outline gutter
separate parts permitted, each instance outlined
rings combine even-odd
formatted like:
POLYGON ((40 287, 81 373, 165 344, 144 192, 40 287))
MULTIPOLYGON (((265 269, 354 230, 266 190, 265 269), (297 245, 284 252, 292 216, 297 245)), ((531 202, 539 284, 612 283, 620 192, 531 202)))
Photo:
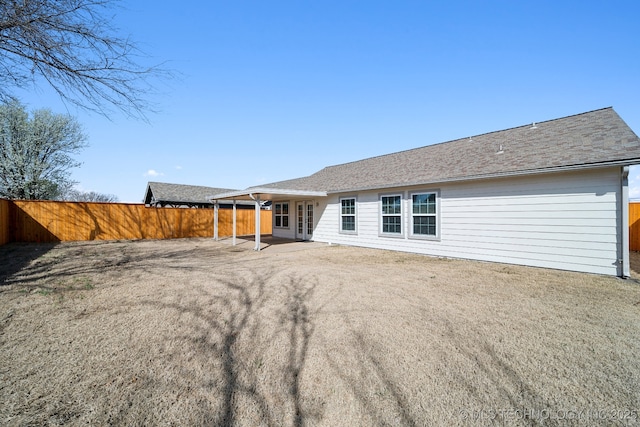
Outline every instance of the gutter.
POLYGON ((255 200, 253 195, 268 194, 266 195, 273 194, 285 196, 302 197, 326 197, 328 192, 322 191, 314 191, 302 190, 284 189, 265 187, 251 187, 249 189, 217 194, 210 196, 211 199, 216 200, 230 199, 244 197, 248 197, 252 200, 255 200))

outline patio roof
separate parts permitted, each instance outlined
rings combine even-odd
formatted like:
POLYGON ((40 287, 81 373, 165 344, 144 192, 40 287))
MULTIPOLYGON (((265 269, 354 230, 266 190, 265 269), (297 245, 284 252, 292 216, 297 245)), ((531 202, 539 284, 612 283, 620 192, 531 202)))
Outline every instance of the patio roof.
POLYGON ((217 194, 211 196, 210 199, 215 201, 224 200, 255 200, 257 196, 261 200, 271 200, 284 197, 294 196, 298 198, 315 197, 326 197, 327 193, 324 191, 314 191, 290 189, 283 189, 264 187, 253 187, 248 189, 231 191, 217 194))

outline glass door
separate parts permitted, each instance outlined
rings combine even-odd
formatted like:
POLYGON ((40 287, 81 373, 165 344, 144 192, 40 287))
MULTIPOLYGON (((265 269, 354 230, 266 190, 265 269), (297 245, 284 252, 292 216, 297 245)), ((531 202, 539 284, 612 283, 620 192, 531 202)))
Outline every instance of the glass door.
POLYGON ((312 238, 314 221, 313 214, 313 202, 296 202, 296 239, 304 240, 308 240, 312 238))
POLYGON ((306 236, 305 240, 308 240, 312 238, 313 232, 313 203, 309 201, 306 205, 306 223, 307 225, 306 236))
POLYGON ((296 239, 304 239, 304 218, 305 220, 304 212, 304 203, 298 201, 296 209, 296 239))

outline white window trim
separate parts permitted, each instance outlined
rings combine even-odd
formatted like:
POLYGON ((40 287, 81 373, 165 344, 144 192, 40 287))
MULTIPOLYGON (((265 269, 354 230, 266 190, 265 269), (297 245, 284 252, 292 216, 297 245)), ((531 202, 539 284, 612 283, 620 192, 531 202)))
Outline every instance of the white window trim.
MULTIPOLYGON (((291 217, 290 219, 291 211, 291 203, 288 201, 281 201, 272 203, 273 221, 273 225, 272 223, 273 228, 282 229, 290 229, 291 225, 291 217), (287 214, 276 214, 277 210, 275 206, 279 204, 282 205, 287 204, 287 214), (276 226, 276 217, 278 216, 281 218, 286 216, 288 225, 286 226, 276 226)), ((282 225, 282 219, 281 220, 282 225)))
POLYGON ((404 192, 394 192, 392 193, 382 193, 378 194, 378 212, 379 228, 378 233, 379 237, 405 238, 405 231, 406 227, 405 220, 405 199, 404 192), (383 197, 400 197, 400 213, 393 216, 400 216, 400 233, 383 232, 383 223, 382 200, 383 197))
POLYGON ((412 239, 437 241, 441 241, 441 230, 440 213, 441 209, 440 198, 440 189, 426 189, 424 190, 417 190, 409 192, 408 199, 408 208, 407 208, 409 217, 408 226, 408 237, 412 239), (413 196, 418 194, 435 194, 436 200, 436 211, 435 215, 436 227, 436 235, 430 235, 414 234, 413 196))
POLYGON ((339 233, 341 234, 358 235, 358 202, 356 196, 345 196, 339 198, 338 208, 339 224, 338 223, 339 233), (354 215, 344 215, 342 212, 342 200, 350 200, 353 199, 354 201, 354 215), (345 216, 354 216, 354 230, 342 230, 342 218, 345 216))

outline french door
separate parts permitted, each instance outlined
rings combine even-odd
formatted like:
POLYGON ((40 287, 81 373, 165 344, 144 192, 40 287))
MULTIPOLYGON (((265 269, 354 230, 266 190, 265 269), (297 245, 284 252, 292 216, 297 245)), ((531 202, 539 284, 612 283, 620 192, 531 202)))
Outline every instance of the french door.
POLYGON ((308 240, 312 239, 313 231, 314 218, 313 217, 313 202, 296 202, 296 238, 303 240, 308 240))

